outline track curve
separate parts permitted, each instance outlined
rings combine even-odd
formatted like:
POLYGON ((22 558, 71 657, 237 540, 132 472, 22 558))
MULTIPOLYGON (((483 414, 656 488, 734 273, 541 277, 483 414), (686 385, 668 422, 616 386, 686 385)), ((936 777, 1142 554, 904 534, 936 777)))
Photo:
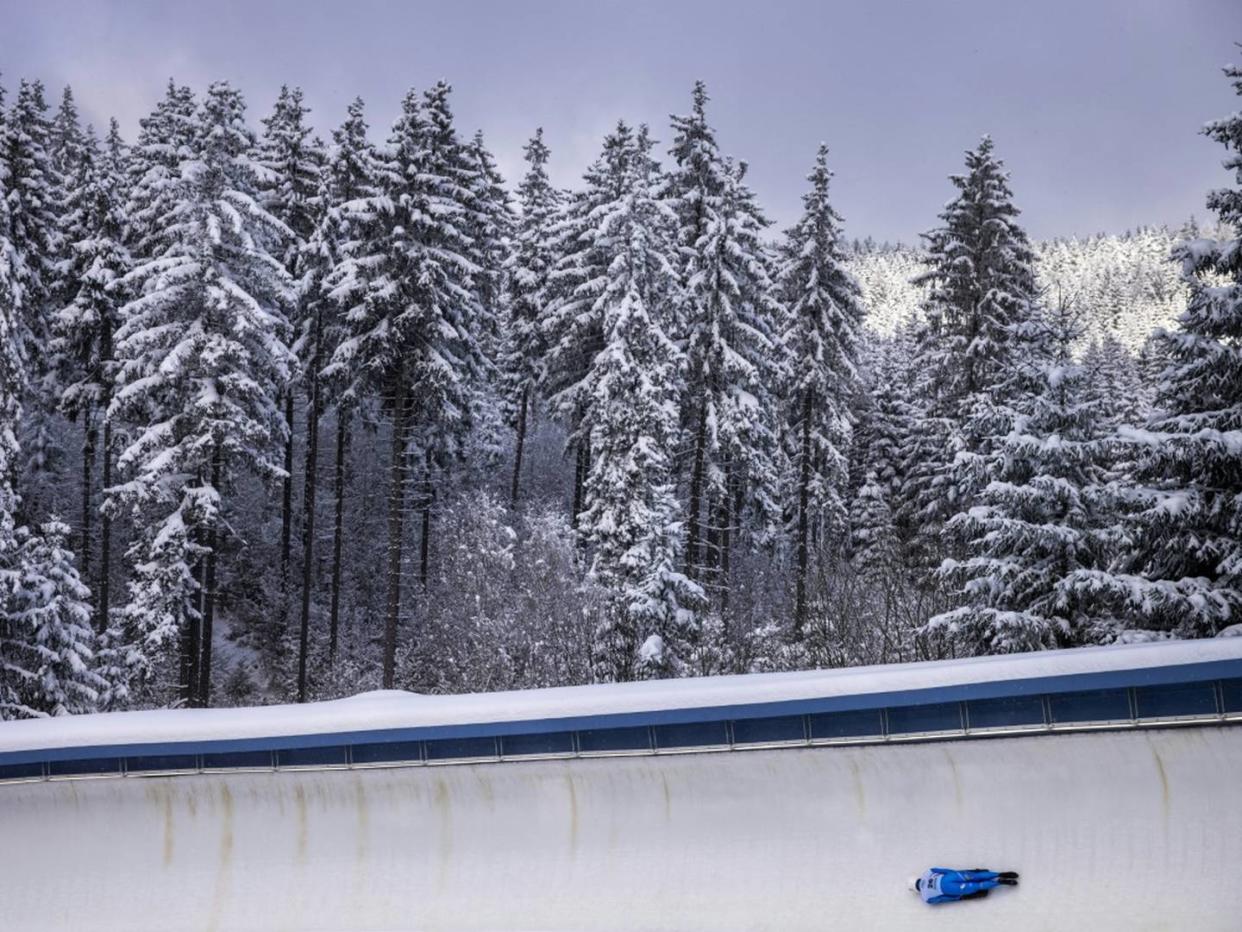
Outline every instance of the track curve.
POLYGON ((1191 727, 918 743, 339 771, 231 773, 13 784, 0 793, 0 826, 7 864, 0 878, 0 927, 25 932, 229 930, 331 932, 626 930, 1007 930, 1237 930, 1242 912, 1242 806, 1237 805, 1242 761, 1242 726, 1198 725, 1191 727), (906 878, 933 864, 1020 869, 1023 884, 980 901, 927 908, 905 889, 906 878))

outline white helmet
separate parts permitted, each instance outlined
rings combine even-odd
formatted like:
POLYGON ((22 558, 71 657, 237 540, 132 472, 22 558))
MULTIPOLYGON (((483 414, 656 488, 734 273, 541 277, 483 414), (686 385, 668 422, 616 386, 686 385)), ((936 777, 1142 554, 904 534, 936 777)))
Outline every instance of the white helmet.
POLYGON ((919 892, 919 882, 921 878, 917 877, 911 877, 908 881, 908 889, 912 892, 919 892))

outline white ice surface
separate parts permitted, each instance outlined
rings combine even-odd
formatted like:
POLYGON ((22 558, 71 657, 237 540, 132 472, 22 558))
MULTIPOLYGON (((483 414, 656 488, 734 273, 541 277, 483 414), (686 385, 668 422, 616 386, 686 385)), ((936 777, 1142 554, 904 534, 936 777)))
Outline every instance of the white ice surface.
POLYGON ((1236 791, 1242 768, 1242 726, 1210 726, 906 745, 820 748, 357 771, 252 773, 0 785, 0 826, 6 858, 0 877, 0 928, 17 932, 407 932, 662 932, 948 930, 955 932, 1238 932, 1242 915, 1242 814, 1236 791), (932 865, 1019 869, 1023 883, 979 901, 929 907, 905 889, 906 878, 932 865))
POLYGON ((0 723, 0 752, 25 749, 256 737, 453 724, 512 721, 791 700, 927 688, 947 685, 1148 667, 1242 658, 1242 638, 1192 641, 1173 641, 930 662, 791 673, 715 677, 450 696, 428 696, 395 691, 375 692, 333 702, 234 709, 140 711, 0 723))

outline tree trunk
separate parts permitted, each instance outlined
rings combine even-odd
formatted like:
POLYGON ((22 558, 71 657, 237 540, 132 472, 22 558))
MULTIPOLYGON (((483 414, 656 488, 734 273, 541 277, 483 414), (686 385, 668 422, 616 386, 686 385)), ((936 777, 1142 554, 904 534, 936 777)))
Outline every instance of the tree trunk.
POLYGON ((730 596, 730 564, 732 540, 732 525, 734 518, 734 484, 731 466, 726 464, 726 486, 720 509, 720 522, 721 526, 720 541, 721 547, 720 554, 719 603, 722 616, 728 612, 730 596))
POLYGON ((720 524, 720 502, 716 496, 711 496, 706 504, 706 531, 702 549, 703 553, 701 577, 702 584, 709 589, 713 589, 718 585, 721 553, 720 540, 721 529, 720 524))
MULTIPOLYGON (((198 706, 200 701, 202 628, 202 620, 205 609, 206 589, 206 559, 203 555, 195 568, 195 577, 198 587, 194 603, 194 611, 189 621, 187 637, 188 676, 185 688, 187 705, 194 707, 198 706)), ((194 531, 194 540, 197 545, 205 547, 202 526, 197 526, 194 531)))
POLYGON ((83 412, 84 418, 82 500, 81 547, 79 557, 80 573, 83 579, 89 578, 90 561, 92 548, 92 507, 94 487, 94 470, 97 439, 97 428, 93 410, 89 409, 83 412))
POLYGON ((583 443, 579 442, 576 446, 575 453, 575 473, 571 511, 571 526, 576 530, 578 526, 578 517, 582 509, 585 477, 585 452, 583 443))
POLYGON ((292 498, 293 483, 292 476, 294 453, 294 393, 291 387, 285 391, 285 418, 287 429, 287 436, 284 453, 284 463, 285 475, 282 492, 282 523, 280 561, 280 614, 282 633, 288 629, 289 601, 289 576, 291 544, 292 498))
POLYGON ((193 612, 186 618, 180 641, 179 683, 178 694, 184 706, 193 706, 196 702, 196 694, 198 679, 198 649, 201 631, 196 598, 193 612))
POLYGON ((349 444, 348 411, 338 404, 337 415, 337 428, 334 485, 335 507, 333 540, 332 583, 329 624, 329 668, 334 666, 338 645, 340 595, 342 576, 343 521, 344 511, 346 455, 349 444))
MULTIPOLYGON (((102 509, 100 527, 100 563, 96 588, 97 597, 96 608, 96 629, 101 633, 107 630, 110 623, 109 612, 111 548, 111 509, 106 507, 102 509)), ((106 405, 104 409, 102 455, 102 469, 101 486, 105 496, 111 485, 112 459, 112 429, 110 420, 106 415, 106 405)))
POLYGON ((685 575, 691 579, 697 579, 701 565, 700 542, 703 537, 701 518, 705 461, 706 431, 706 406, 700 404, 696 413, 694 457, 690 484, 687 543, 685 561, 685 575))
POLYGON ((387 567, 388 585, 384 641, 382 685, 386 689, 393 689, 395 672, 395 655, 398 623, 400 610, 402 539, 407 472, 406 457, 406 425, 409 401, 403 384, 398 385, 400 396, 394 399, 388 519, 388 556, 387 567))
POLYGON ((423 491, 422 500, 422 521, 420 543, 420 586, 423 591, 427 590, 429 563, 431 519, 431 511, 434 498, 431 469, 431 455, 428 451, 424 471, 423 491))
POLYGON ((528 401, 530 389, 528 385, 524 385, 522 392, 516 429, 515 461, 511 489, 511 503, 515 508, 518 501, 520 478, 527 426, 527 415, 528 401))
MULTIPOLYGON (((208 529, 204 592, 202 622, 201 668, 198 704, 202 707, 209 707, 211 699, 212 646, 216 596, 216 573, 219 539, 220 511, 208 529)), ((218 445, 213 450, 211 476, 212 488, 220 495, 221 453, 218 445)), ((222 511, 222 502, 217 508, 222 511)))
MULTIPOLYGON (((112 483, 112 427, 109 412, 112 394, 109 379, 113 378, 112 367, 112 325, 109 316, 103 315, 100 340, 100 356, 105 374, 105 380, 100 409, 103 421, 101 495, 105 501, 112 483)), ((101 634, 109 628, 110 620, 111 528, 112 524, 111 509, 105 506, 101 511, 100 534, 100 563, 96 595, 96 628, 101 634)))
POLYGON ((808 564, 809 498, 809 489, 811 473, 811 421, 812 399, 809 389, 804 396, 802 416, 802 430, 798 517, 797 558, 794 628, 795 639, 801 640, 806 617, 806 580, 808 564))
POLYGON ((298 667, 298 702, 305 702, 307 695, 307 668, 313 563, 319 410, 320 403, 319 382, 317 377, 319 330, 316 322, 315 345, 309 370, 309 399, 307 415, 307 434, 305 458, 303 514, 302 519, 302 543, 303 555, 298 667))
POLYGON ((583 438, 577 445, 577 465, 574 492, 573 512, 571 524, 577 533, 577 539, 580 546, 585 544, 580 525, 580 517, 586 506, 586 485, 590 470, 591 453, 589 439, 583 438))

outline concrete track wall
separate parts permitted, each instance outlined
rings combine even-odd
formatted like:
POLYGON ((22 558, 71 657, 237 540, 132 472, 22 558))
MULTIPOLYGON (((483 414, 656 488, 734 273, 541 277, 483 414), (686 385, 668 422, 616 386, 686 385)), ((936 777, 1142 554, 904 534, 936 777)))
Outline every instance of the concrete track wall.
POLYGON ((841 747, 372 770, 263 773, 87 780, 0 786, 0 930, 15 932, 180 932, 184 930, 369 932, 407 930, 778 930, 1091 930, 1238 930, 1242 923, 1242 726, 1206 727, 900 745, 841 747), (905 886, 907 878, 932 865, 1020 869, 1023 884, 980 901, 926 908, 905 886))

